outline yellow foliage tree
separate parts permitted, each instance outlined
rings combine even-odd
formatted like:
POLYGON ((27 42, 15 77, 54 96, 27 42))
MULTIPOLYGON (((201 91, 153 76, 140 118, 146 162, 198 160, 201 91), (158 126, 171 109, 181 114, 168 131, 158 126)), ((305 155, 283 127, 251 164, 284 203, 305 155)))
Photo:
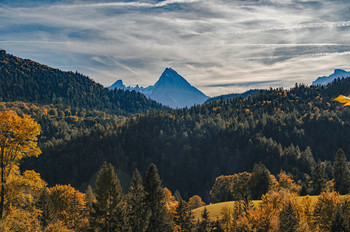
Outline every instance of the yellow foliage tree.
POLYGON ((0 112, 0 182, 0 219, 2 219, 4 215, 4 206, 6 195, 6 184, 11 171, 17 167, 20 160, 25 157, 38 156, 41 152, 37 145, 37 137, 40 133, 40 127, 38 123, 33 120, 30 116, 26 115, 22 117, 18 116, 14 111, 8 111, 4 112, 0 112))
POLYGON ((350 104, 350 97, 348 96, 339 95, 338 97, 333 100, 336 101, 337 101, 341 103, 344 103, 345 106, 349 106, 350 104))
POLYGON ((40 224, 35 214, 32 213, 18 208, 12 208, 14 209, 10 209, 8 214, 0 221, 0 231, 5 232, 10 232, 14 231, 19 232, 36 232, 40 230, 40 224))
POLYGON ((57 185, 49 189, 48 194, 49 192, 50 217, 53 222, 57 222, 61 221, 68 229, 72 229, 75 231, 85 231, 88 223, 87 218, 86 212, 86 208, 85 195, 69 185, 57 185))
POLYGON ((175 199, 175 197, 174 197, 169 189, 165 187, 163 190, 164 191, 166 206, 168 210, 171 214, 173 216, 175 215, 176 211, 176 209, 179 203, 175 199))
POLYGON ((339 193, 335 192, 323 192, 318 198, 314 206, 314 218, 315 228, 317 228, 322 231, 330 231, 332 223, 332 219, 334 218, 336 211, 337 206, 340 202, 340 197, 339 193))
POLYGON ((5 212, 9 212, 12 207, 13 210, 13 207, 24 209, 33 214, 36 215, 40 214, 39 210, 35 208, 35 204, 40 195, 42 191, 46 186, 46 182, 41 179, 39 174, 32 170, 27 170, 21 175, 18 167, 14 167, 11 172, 7 179, 5 187, 6 191, 6 197, 4 202, 4 206, 5 212))

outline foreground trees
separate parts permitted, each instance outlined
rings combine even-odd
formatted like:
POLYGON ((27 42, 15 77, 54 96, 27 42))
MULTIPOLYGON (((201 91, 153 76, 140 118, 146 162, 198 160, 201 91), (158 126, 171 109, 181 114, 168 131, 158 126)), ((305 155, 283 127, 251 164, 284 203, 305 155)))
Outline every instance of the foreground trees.
POLYGON ((91 218, 90 223, 91 227, 96 231, 104 231, 109 232, 120 231, 124 231, 125 225, 125 206, 124 197, 122 193, 122 188, 112 165, 104 163, 101 169, 98 174, 96 182, 96 186, 94 192, 96 199, 92 206, 91 218))
POLYGON ((145 183, 146 203, 147 207, 150 211, 151 215, 150 216, 148 228, 146 231, 151 232, 163 232, 172 231, 173 227, 171 218, 169 213, 165 205, 165 196, 163 188, 161 186, 161 181, 159 176, 157 167, 153 164, 151 164, 148 169, 146 175, 145 183))
POLYGON ((14 111, 7 111, 5 112, 0 112, 0 181, 0 220, 4 215, 4 209, 6 194, 6 183, 8 182, 8 178, 13 170, 17 169, 20 160, 25 157, 38 156, 41 152, 37 145, 37 137, 40 133, 40 127, 30 116, 26 115, 22 117, 18 116, 14 111))

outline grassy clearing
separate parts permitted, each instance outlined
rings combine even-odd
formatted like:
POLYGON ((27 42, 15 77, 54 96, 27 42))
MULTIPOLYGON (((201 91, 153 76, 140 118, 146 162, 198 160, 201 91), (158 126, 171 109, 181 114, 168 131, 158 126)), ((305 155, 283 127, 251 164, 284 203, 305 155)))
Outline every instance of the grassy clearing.
MULTIPOLYGON (((235 201, 230 201, 228 202, 224 202, 213 204, 208 205, 192 210, 192 213, 196 221, 201 218, 201 215, 205 207, 207 210, 211 219, 211 220, 215 220, 218 218, 220 218, 220 214, 221 210, 224 206, 231 207, 231 209, 234 205, 235 201)), ((255 207, 259 206, 261 200, 254 200, 253 203, 255 207)), ((318 196, 319 195, 315 196, 310 196, 310 199, 311 197, 313 203, 317 200, 318 196)), ((300 200, 304 198, 306 196, 301 196, 303 197, 298 197, 298 200, 300 200)))

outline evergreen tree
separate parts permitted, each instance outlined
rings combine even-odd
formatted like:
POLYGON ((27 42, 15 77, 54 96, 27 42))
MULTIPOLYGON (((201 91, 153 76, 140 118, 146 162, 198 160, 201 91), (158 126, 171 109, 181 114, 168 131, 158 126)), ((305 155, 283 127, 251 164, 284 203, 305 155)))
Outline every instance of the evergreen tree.
POLYGON ((334 177, 335 183, 335 190, 339 192, 341 194, 346 194, 349 192, 350 186, 350 172, 344 151, 341 149, 339 149, 336 154, 333 166, 334 177))
POLYGON ((331 228, 331 232, 347 232, 349 231, 349 227, 341 211, 339 205, 336 210, 335 216, 334 217, 332 221, 331 228))
POLYGON ((92 208, 93 202, 96 200, 91 186, 89 184, 85 192, 85 197, 86 207, 88 212, 91 212, 92 208))
POLYGON ((293 232, 297 230, 299 222, 299 219, 296 211, 293 207, 292 203, 290 201, 287 206, 284 207, 280 213, 280 220, 279 231, 282 232, 293 232))
POLYGON ((217 219, 213 225, 212 230, 211 228, 211 232, 225 232, 224 229, 223 229, 221 224, 219 220, 217 219))
POLYGON ((91 227, 96 231, 107 231, 105 232, 125 231, 125 205, 122 192, 122 188, 120 184, 119 180, 112 165, 104 163, 98 174, 94 191, 96 199, 96 202, 93 203, 92 208, 90 223, 91 227))
POLYGON ((191 211, 189 210, 185 201, 184 200, 180 200, 176 209, 175 218, 175 224, 177 227, 179 232, 182 231, 186 232, 187 231, 191 231, 193 227, 191 211))
POLYGON ((129 191, 127 196, 128 214, 128 218, 131 231, 143 232, 147 230, 150 216, 150 212, 146 205, 145 193, 144 188, 142 182, 142 178, 140 174, 136 168, 133 174, 130 185, 129 191))
POLYGON ((41 210, 41 213, 39 217, 39 220, 42 227, 45 228, 49 225, 51 219, 50 216, 50 207, 49 196, 47 188, 44 188, 39 197, 39 199, 37 203, 37 207, 41 210))
POLYGON ((165 232, 169 231, 169 232, 173 230, 172 225, 172 221, 169 213, 166 207, 165 203, 165 197, 163 189, 161 185, 161 181, 159 176, 157 167, 152 163, 147 170, 146 177, 144 185, 146 196, 146 202, 148 210, 150 210, 151 213, 148 227, 146 231, 149 232, 165 232))
POLYGON ((200 232, 210 232, 212 228, 212 222, 209 217, 209 214, 206 208, 207 207, 205 207, 201 215, 201 220, 198 226, 197 231, 200 232))
POLYGON ((311 177, 311 193, 316 195, 321 193, 325 186, 327 182, 327 176, 325 167, 324 163, 320 162, 319 162, 312 168, 311 177))

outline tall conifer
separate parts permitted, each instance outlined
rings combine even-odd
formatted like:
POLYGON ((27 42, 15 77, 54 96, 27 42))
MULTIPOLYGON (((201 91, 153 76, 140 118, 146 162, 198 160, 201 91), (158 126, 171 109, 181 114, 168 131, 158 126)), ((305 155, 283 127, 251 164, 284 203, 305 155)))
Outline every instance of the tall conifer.
POLYGON ((151 212, 148 229, 145 231, 150 232, 169 232, 173 230, 172 225, 172 221, 169 213, 166 207, 165 202, 165 197, 163 188, 161 186, 161 181, 159 176, 157 167, 153 163, 148 168, 144 185, 146 195, 146 199, 147 207, 151 212))
POLYGON ((147 208, 144 188, 142 184, 142 178, 138 170, 135 170, 133 176, 131 180, 129 191, 127 196, 128 214, 128 218, 131 231, 143 232, 147 230, 150 216, 150 210, 147 208))
POLYGON ((98 174, 94 191, 94 193, 97 201, 92 204, 92 208, 90 224, 92 228, 96 231, 107 231, 105 232, 125 231, 125 204, 122 192, 122 188, 115 172, 114 167, 110 164, 104 163, 98 174))
POLYGON ((339 149, 336 154, 333 166, 334 177, 335 183, 335 190, 339 192, 341 194, 346 194, 349 192, 350 188, 350 171, 348 167, 346 157, 344 151, 341 149, 339 149))

